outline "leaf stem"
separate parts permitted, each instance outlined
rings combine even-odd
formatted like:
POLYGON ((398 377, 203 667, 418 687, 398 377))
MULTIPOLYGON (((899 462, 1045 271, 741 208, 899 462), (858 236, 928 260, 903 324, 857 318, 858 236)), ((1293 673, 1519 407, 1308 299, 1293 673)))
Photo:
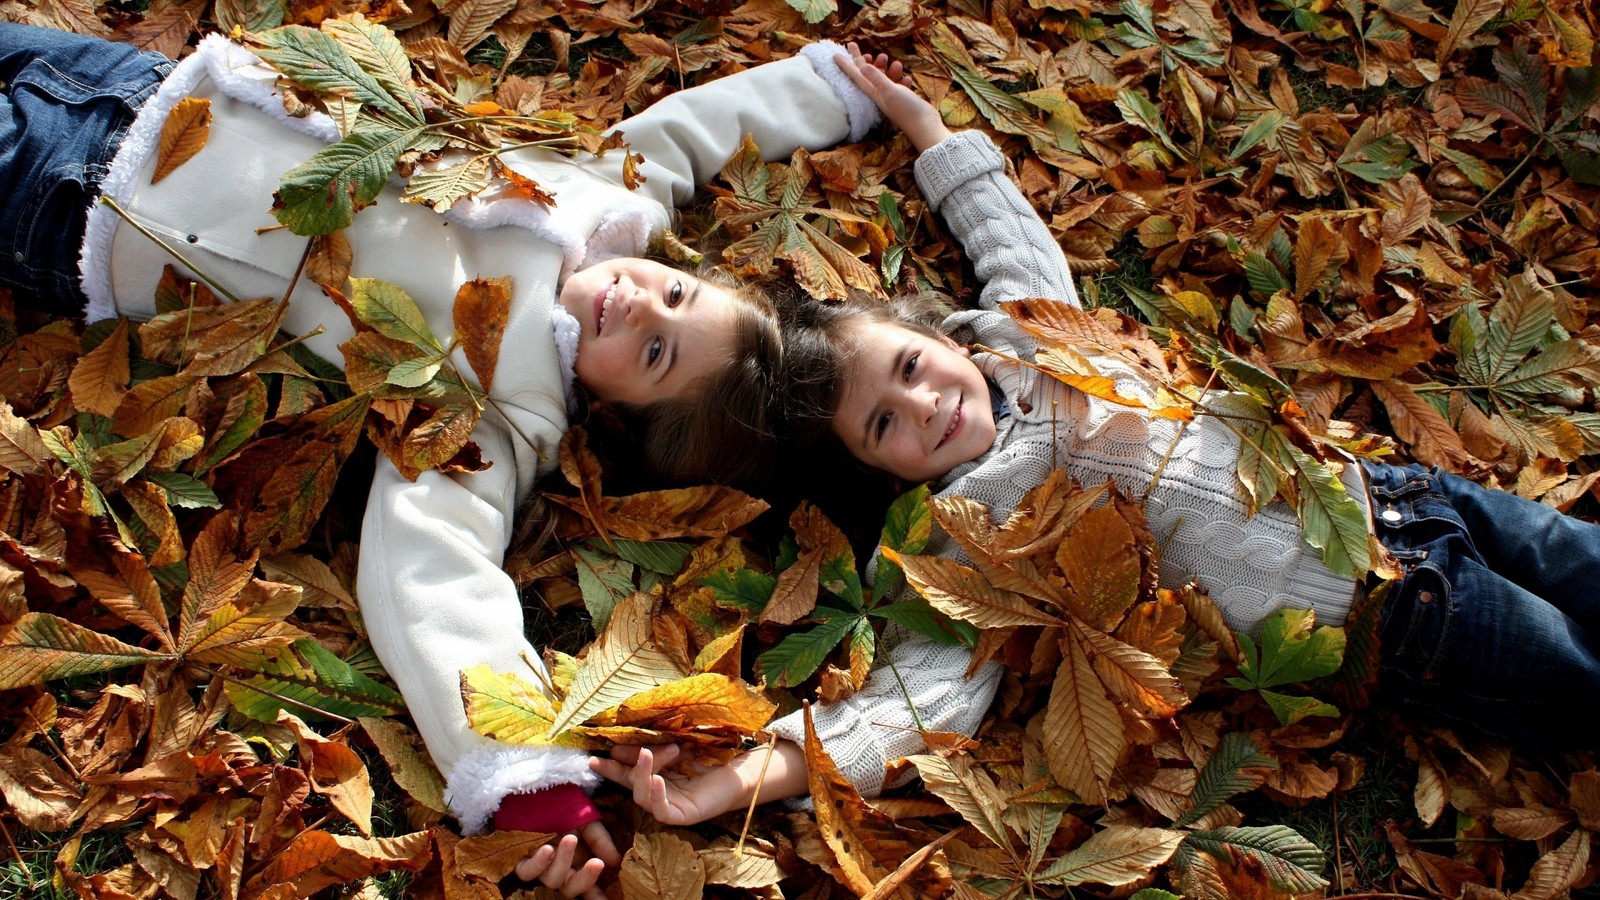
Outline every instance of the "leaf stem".
POLYGON ((755 786, 751 794, 751 798, 734 852, 737 859, 743 857, 745 841, 749 833, 754 813, 758 804, 760 793, 771 759, 774 754, 778 738, 777 734, 772 734, 766 744, 766 753, 763 758, 761 766, 758 772, 755 786))
POLYGON ((194 273, 214 291, 232 302, 239 302, 239 298, 213 279, 175 249, 136 220, 111 197, 102 195, 99 202, 113 210, 117 215, 143 235, 155 243, 194 273))
POLYGON ((18 848, 9 830, 4 825, 3 818, 0 818, 0 835, 3 835, 15 858, 19 864, 19 868, 27 882, 30 892, 36 889, 36 885, 18 848))
POLYGON ((1480 212, 1489 199, 1502 187, 1513 180, 1533 159, 1545 142, 1546 138, 1542 134, 1527 154, 1502 180, 1489 189, 1471 209, 1472 213, 1480 212))

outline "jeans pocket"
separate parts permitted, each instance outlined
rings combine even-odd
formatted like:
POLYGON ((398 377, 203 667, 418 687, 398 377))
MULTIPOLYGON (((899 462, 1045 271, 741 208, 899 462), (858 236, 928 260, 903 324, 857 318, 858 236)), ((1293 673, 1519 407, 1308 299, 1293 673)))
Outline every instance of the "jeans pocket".
POLYGON ((1431 680, 1438 669, 1441 657, 1449 644, 1454 618, 1450 583, 1445 574, 1426 562, 1426 551, 1412 550, 1395 554, 1408 572, 1391 592, 1380 621, 1380 652, 1384 668, 1401 674, 1409 680, 1420 682, 1431 680))

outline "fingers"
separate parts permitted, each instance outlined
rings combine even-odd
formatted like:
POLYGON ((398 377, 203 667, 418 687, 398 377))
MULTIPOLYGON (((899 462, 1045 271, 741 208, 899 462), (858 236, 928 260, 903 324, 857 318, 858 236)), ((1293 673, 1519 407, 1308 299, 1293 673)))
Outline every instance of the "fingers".
POLYGON ((649 749, 655 758, 655 770, 658 771, 672 764, 680 757, 682 750, 677 743, 639 746, 627 745, 614 745, 610 752, 611 759, 630 767, 636 764, 640 750, 649 749))
MULTIPOLYGON (((595 887, 606 865, 600 858, 589 858, 574 870, 573 864, 578 844, 578 837, 570 834, 562 837, 557 844, 543 846, 515 866, 514 872, 519 879, 528 882, 537 881, 549 888, 558 891, 567 897, 582 897, 586 900, 596 900, 605 896, 595 887)), ((616 849, 608 834, 603 839, 610 855, 616 856, 616 849)), ((615 861, 620 865, 620 856, 615 861)))
POLYGON ((596 821, 588 824, 581 830, 580 834, 594 856, 606 866, 620 866, 622 856, 602 821, 596 821))

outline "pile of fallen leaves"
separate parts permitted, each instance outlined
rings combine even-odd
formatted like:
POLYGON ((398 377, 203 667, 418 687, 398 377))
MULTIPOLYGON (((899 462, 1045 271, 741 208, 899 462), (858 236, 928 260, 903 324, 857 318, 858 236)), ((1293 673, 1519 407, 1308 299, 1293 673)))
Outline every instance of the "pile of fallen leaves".
MULTIPOLYGON (((200 30, 239 34, 259 51, 372 39, 385 24, 408 57, 367 106, 415 144, 381 170, 414 164, 434 146, 568 140, 574 153, 600 151, 596 131, 670 91, 791 53, 812 38, 854 39, 902 59, 951 126, 988 129, 1079 273, 1087 303, 1139 313, 1142 327, 1105 312, 1075 327, 1120 328, 1177 383, 1222 385, 1253 395, 1265 413, 1258 442, 1298 471, 1332 445, 1365 455, 1387 449, 1592 517, 1599 471, 1597 285, 1600 146, 1594 11, 1582 1, 1180 2, 879 3, 463 0, 445 5, 216 0, 93 7, 81 0, 0 0, 0 17, 108 36, 179 56, 200 30)), ((889 510, 875 570, 814 507, 801 506, 776 547, 744 539, 761 503, 711 488, 610 497, 575 439, 565 445, 564 551, 507 565, 552 608, 585 610, 596 639, 580 656, 550 653, 551 684, 531 686, 510 673, 464 672, 463 699, 478 728, 503 738, 594 747, 674 739, 713 759, 751 745, 770 716, 859 688, 887 623, 974 646, 1009 672, 978 738, 930 734, 930 752, 900 763, 923 787, 866 803, 810 741, 812 814, 771 807, 686 830, 658 828, 602 797, 629 855, 611 893, 628 897, 738 895, 1267 897, 1379 891, 1417 896, 1554 898, 1596 879, 1591 833, 1600 827, 1600 775, 1593 752, 1534 758, 1370 709, 1373 604, 1339 630, 1284 612, 1255 640, 1228 632, 1202 590, 1158 591, 1150 578, 1151 540, 1136 506, 1097 487, 1050 481, 998 527, 974 504, 908 495, 889 510), (1414 807, 1386 826, 1398 870, 1380 885, 1272 813, 1360 789, 1370 762, 1347 735, 1381 733, 1415 766, 1414 807), (933 520, 960 542, 976 569, 918 555, 933 520)), ((298 212, 288 184, 285 224, 308 236, 307 278, 338 288, 370 365, 340 372, 301 352, 271 298, 226 304, 173 275, 162 282, 156 322, 75 327, 0 302, 0 738, 4 886, 98 897, 307 896, 332 886, 393 895, 495 896, 507 871, 546 837, 506 833, 462 840, 443 819, 439 780, 365 639, 351 590, 360 484, 370 442, 404 468, 474 467, 466 436, 481 407, 440 340, 375 313, 406 305, 382 282, 353 280, 341 224, 298 212)), ((916 194, 905 139, 890 135, 768 166, 744 147, 679 237, 726 239, 725 264, 744 275, 781 267, 819 297, 928 284, 965 301, 975 287, 953 243, 916 194)), ((498 169, 489 155, 423 185, 413 200, 446 207, 498 169)), ((505 299, 494 282, 472 282, 458 299, 458 329, 489 320, 505 299)), ((203 109, 182 114, 168 154, 203 138, 203 109)), ((1241 482, 1262 502, 1295 486, 1241 482)))

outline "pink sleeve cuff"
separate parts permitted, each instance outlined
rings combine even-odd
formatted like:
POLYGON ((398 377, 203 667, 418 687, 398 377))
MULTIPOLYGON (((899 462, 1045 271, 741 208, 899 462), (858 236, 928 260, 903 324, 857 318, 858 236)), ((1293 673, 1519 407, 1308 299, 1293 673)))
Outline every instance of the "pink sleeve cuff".
POLYGON ((578 831, 584 826, 601 818, 599 812, 582 788, 575 784, 562 784, 534 792, 509 795, 503 798, 493 817, 493 825, 500 830, 513 830, 559 834, 578 831))

